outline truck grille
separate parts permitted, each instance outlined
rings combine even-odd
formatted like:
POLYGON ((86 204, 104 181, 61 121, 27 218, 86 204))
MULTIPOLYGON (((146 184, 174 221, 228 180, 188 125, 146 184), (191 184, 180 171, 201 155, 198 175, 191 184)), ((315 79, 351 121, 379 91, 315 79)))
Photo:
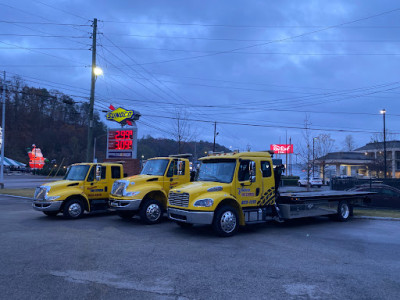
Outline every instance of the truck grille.
POLYGON ((111 193, 112 195, 119 196, 123 196, 123 194, 126 184, 124 181, 115 181, 112 188, 111 193))
POLYGON ((188 207, 189 201, 189 194, 187 193, 178 193, 170 192, 169 195, 169 204, 173 206, 186 207, 188 207))

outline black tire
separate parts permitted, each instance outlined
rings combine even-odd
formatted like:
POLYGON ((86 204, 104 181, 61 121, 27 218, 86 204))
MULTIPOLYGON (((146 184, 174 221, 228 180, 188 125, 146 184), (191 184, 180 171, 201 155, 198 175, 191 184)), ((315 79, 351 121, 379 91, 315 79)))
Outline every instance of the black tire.
POLYGON ((121 216, 121 218, 129 220, 130 219, 135 215, 135 212, 129 211, 118 211, 117 213, 120 218, 121 216))
POLYGON ((71 199, 66 202, 63 208, 63 216, 68 219, 77 219, 81 217, 84 213, 84 206, 80 200, 76 199, 71 199))
POLYGON ((318 188, 321 188, 323 186, 319 185, 318 188))
POLYGON ((57 211, 44 211, 43 213, 47 216, 53 217, 57 215, 59 212, 57 211))
POLYGON ((140 209, 139 214, 142 222, 143 222, 150 225, 159 223, 161 221, 164 209, 160 202, 154 199, 149 199, 145 201, 140 209))
POLYGON ((193 225, 194 224, 182 222, 175 222, 182 228, 191 228, 193 225))
POLYGON ((238 214, 235 208, 229 205, 224 205, 220 207, 216 211, 212 225, 214 230, 219 236, 224 237, 228 237, 234 235, 237 231, 239 227, 239 219, 238 214))
POLYGON ((337 211, 337 215, 336 217, 338 221, 343 222, 347 221, 350 218, 352 209, 351 208, 345 200, 343 200, 339 202, 337 211))

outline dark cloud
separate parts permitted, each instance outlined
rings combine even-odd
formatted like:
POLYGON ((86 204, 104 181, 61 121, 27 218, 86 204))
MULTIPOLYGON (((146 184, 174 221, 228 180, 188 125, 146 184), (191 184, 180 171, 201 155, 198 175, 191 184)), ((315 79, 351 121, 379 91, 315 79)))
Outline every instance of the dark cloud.
MULTIPOLYGON (((140 135, 166 136, 173 127, 172 120, 155 116, 174 117, 177 110, 185 109, 190 119, 218 121, 218 143, 244 150, 248 144, 255 150, 267 149, 270 143, 285 142, 286 131, 298 145, 302 138, 301 130, 286 127, 302 127, 308 110, 313 126, 323 129, 378 131, 382 129, 382 118, 378 115, 326 114, 330 112, 355 112, 378 113, 381 108, 387 108, 388 128, 395 132, 399 124, 399 117, 390 115, 398 112, 397 73, 399 62, 398 11, 344 26, 318 32, 291 39, 286 39, 326 27, 371 16, 397 8, 394 1, 156 1, 26 1, 18 0, 1 3, 0 21, 77 24, 77 26, 48 24, 0 23, 0 69, 8 71, 9 76, 19 73, 29 84, 51 88, 53 84, 66 93, 88 97, 90 84, 90 19, 99 18, 98 64, 102 66, 105 74, 96 81, 97 110, 112 102, 140 110, 147 125, 139 123, 140 135), (222 122, 264 125, 275 127, 257 127, 221 124, 222 122), (49 81, 73 86, 72 91, 49 81), (209 54, 247 47, 232 53, 209 54), (208 26, 191 26, 186 24, 202 24, 208 26)), ((196 130, 198 139, 212 141, 213 123, 191 122, 192 128, 196 130)), ((337 147, 341 149, 346 132, 329 132, 336 141, 337 147)), ((352 133, 359 145, 369 141, 371 133, 352 133)), ((324 131, 314 131, 315 136, 324 131)))

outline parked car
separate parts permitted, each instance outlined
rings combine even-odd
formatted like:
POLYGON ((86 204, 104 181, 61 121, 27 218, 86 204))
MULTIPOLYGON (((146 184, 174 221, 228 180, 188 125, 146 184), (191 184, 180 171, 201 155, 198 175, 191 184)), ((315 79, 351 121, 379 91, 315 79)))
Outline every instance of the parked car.
MULTIPOLYGON (((323 184, 322 179, 321 179, 317 177, 314 177, 309 180, 311 188, 312 187, 318 186, 320 189, 323 184)), ((308 182, 307 178, 303 179, 299 179, 298 182, 298 186, 307 186, 308 182)))
POLYGON ((365 204, 372 207, 391 208, 400 209, 400 189, 388 185, 382 184, 364 184, 362 185, 356 186, 348 190, 351 191, 369 191, 377 193, 369 196, 370 201, 365 204))

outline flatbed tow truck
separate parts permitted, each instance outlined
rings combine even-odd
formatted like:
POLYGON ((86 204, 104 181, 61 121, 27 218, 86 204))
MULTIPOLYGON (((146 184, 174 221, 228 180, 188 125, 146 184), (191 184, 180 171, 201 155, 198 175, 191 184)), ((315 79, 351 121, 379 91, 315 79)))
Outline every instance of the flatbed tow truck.
POLYGON ((352 215, 354 205, 361 204, 372 193, 368 192, 338 191, 279 193, 279 183, 283 167, 273 168, 271 151, 266 152, 253 152, 213 154, 200 159, 201 163, 196 180, 190 183, 184 184, 170 190, 168 201, 168 217, 183 227, 188 227, 194 224, 207 224, 212 225, 216 233, 221 236, 230 236, 235 234, 239 227, 248 224, 263 223, 270 220, 283 221, 298 218, 330 215, 341 221, 347 221, 352 215))

